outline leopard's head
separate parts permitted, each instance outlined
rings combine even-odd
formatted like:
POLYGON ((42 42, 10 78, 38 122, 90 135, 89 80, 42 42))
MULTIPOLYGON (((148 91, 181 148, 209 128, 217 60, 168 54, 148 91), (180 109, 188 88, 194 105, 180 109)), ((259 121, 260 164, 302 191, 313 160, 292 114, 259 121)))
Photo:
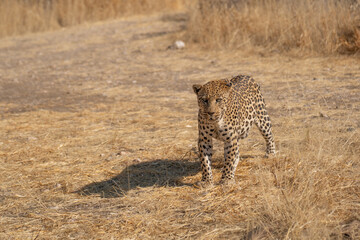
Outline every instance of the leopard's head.
POLYGON ((206 119, 211 122, 220 121, 222 118, 226 110, 226 104, 230 95, 231 83, 229 80, 223 79, 225 80, 219 80, 211 81, 202 86, 197 84, 193 85, 193 89, 197 96, 199 108, 199 113, 202 118, 206 119))

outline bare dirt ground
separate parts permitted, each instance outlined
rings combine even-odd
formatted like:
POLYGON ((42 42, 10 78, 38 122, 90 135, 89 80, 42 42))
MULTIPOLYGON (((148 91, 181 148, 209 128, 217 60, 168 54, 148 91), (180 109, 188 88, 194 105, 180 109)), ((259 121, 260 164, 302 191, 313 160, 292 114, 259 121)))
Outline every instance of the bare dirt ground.
MULTIPOLYGON (((194 46, 181 50, 168 49, 178 33, 185 28, 183 15, 170 15, 132 18, 50 32, 0 40, 0 239, 38 239, 61 238, 77 239, 160 238, 235 238, 257 232, 273 235, 265 228, 254 228, 254 223, 249 221, 249 209, 255 209, 257 199, 266 191, 259 182, 262 174, 274 170, 275 174, 300 168, 309 158, 321 177, 332 174, 334 182, 348 186, 351 206, 342 212, 323 211, 325 219, 339 218, 334 222, 323 222, 324 228, 336 227, 341 233, 359 219, 359 189, 360 121, 360 62, 358 58, 346 57, 294 57, 235 51, 214 52, 199 50, 194 46), (196 154, 197 136, 197 109, 196 98, 191 89, 192 84, 230 76, 249 73, 260 83, 272 120, 279 154, 277 158, 264 159, 265 143, 255 128, 243 143, 242 153, 243 161, 239 165, 236 177, 238 185, 228 189, 218 186, 211 190, 198 189, 191 185, 201 178, 196 154), (337 170, 349 171, 347 176, 337 176, 337 170), (328 162, 333 168, 324 168, 328 162)), ((219 180, 222 156, 221 143, 217 145, 214 162, 215 178, 219 180)), ((292 236, 312 236, 312 232, 304 232, 304 226, 292 236)), ((340 206, 341 196, 333 194, 331 200, 340 206)), ((344 237, 358 235, 353 229, 345 233, 344 237)), ((298 227, 289 220, 289 231, 298 227)), ((315 216, 319 208, 310 210, 315 216)), ((303 224, 310 224, 304 217, 303 224)))

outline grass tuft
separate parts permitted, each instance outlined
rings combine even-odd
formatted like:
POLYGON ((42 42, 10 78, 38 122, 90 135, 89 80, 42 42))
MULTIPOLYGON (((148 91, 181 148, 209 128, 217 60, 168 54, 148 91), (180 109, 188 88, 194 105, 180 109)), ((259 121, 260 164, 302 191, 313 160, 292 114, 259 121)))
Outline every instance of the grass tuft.
POLYGON ((358 1, 350 1, 324 0, 320 1, 262 0, 249 1, 241 0, 236 1, 226 0, 199 0, 197 6, 190 13, 191 17, 188 25, 187 38, 193 42, 199 43, 202 47, 210 49, 217 48, 248 48, 261 47, 276 51, 287 51, 295 49, 301 51, 325 54, 340 53, 354 54, 360 52, 360 5, 358 1))
POLYGON ((156 12, 163 11, 178 10, 182 8, 182 0, 158 0, 154 1, 148 0, 109 0, 105 1, 93 0, 2 0, 0 3, 0 38, 2 37, 42 31, 58 29, 62 27, 67 27, 77 25, 86 22, 92 22, 132 15, 137 14, 150 14, 156 12))

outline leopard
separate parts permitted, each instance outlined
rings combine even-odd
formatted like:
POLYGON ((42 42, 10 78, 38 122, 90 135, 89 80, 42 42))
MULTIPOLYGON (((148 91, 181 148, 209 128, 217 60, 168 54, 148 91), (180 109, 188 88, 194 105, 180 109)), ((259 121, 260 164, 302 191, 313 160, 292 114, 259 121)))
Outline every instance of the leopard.
POLYGON ((247 137, 253 124, 255 124, 261 133, 266 143, 266 151, 265 156, 275 155, 275 145, 270 118, 266 109, 264 98, 260 91, 260 86, 251 76, 243 75, 239 75, 234 77, 210 81, 203 85, 197 84, 193 84, 193 90, 197 96, 198 105, 199 109, 198 114, 198 150, 201 166, 202 178, 199 184, 205 186, 214 185, 213 176, 211 166, 213 151, 213 139, 221 140, 224 144, 224 164, 220 173, 222 173, 220 183, 235 183, 234 177, 236 169, 240 159, 239 146, 240 140, 247 137))

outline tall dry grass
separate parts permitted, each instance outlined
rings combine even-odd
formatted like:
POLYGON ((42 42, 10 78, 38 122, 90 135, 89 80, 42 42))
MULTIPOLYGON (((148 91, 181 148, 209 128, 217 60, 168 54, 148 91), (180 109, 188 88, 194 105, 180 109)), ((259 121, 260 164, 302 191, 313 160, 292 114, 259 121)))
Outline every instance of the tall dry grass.
POLYGON ((305 131, 302 141, 288 149, 288 156, 284 159, 274 159, 271 163, 261 162, 257 163, 254 173, 258 188, 261 192, 251 206, 246 210, 248 225, 247 234, 257 238, 250 239, 358 239, 359 235, 359 201, 357 195, 360 191, 359 184, 360 174, 355 170, 358 166, 358 160, 353 154, 354 150, 358 152, 354 146, 356 141, 345 142, 334 135, 330 136, 324 129, 331 126, 312 128, 305 131), (340 150, 344 155, 338 155, 340 150))
POLYGON ((0 0, 0 37, 50 30, 71 26, 83 23, 115 18, 132 14, 147 14, 159 11, 179 10, 183 7, 182 0, 111 0, 104 1, 99 0, 0 0))
POLYGON ((242 0, 199 0, 198 5, 191 13, 191 17, 188 26, 187 39, 197 43, 206 48, 232 48, 263 47, 271 50, 286 51, 296 49, 303 51, 323 53, 327 54, 336 52, 345 53, 355 53, 360 51, 360 4, 358 0, 323 0, 315 1, 307 0, 303 1, 281 0, 256 0, 252 1, 242 0))

